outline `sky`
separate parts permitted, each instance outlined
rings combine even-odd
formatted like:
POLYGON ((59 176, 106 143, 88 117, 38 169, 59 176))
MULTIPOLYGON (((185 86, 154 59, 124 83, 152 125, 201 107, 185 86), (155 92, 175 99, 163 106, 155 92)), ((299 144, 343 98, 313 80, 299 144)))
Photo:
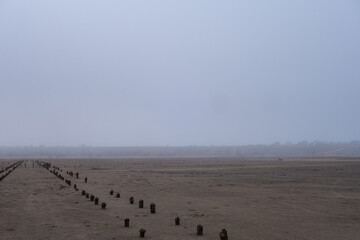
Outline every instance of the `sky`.
POLYGON ((262 0, 227 1, 213 0, 159 0, 104 1, 84 0, 42 1, 0 0, 0 146, 42 145, 47 146, 76 146, 84 144, 94 146, 151 146, 230 145, 264 144, 309 141, 343 141, 360 140, 360 0, 293 0, 262 0))

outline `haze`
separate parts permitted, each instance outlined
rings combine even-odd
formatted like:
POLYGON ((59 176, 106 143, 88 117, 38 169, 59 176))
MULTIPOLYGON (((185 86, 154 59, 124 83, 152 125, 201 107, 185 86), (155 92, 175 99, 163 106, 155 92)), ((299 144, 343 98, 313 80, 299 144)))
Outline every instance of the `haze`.
POLYGON ((0 145, 55 145, 134 146, 237 145, 261 143, 312 141, 342 141, 359 140, 360 103, 360 1, 352 1, 188 1, 15 1, 0 1, 0 145))

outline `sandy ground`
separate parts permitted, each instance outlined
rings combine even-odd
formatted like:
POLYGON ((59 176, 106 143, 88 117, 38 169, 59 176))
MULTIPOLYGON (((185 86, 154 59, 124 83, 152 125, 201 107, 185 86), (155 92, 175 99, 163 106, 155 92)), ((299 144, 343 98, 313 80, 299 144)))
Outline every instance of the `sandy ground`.
MULTIPOLYGON (((54 159, 46 160, 62 169, 62 175, 77 185, 80 191, 76 191, 44 168, 32 167, 32 160, 27 160, 27 168, 22 165, 0 183, 0 239, 139 239, 139 228, 146 228, 145 239, 183 240, 188 239, 219 239, 219 233, 223 227, 228 231, 229 239, 276 240, 296 239, 353 240, 360 239, 360 159, 315 159, 282 161, 230 159, 186 159, 54 159), (107 209, 103 210, 80 194, 82 189, 94 195, 107 204, 107 209), (204 236, 196 236, 196 227, 200 223, 204 228, 204 236), (66 171, 80 172, 80 179, 66 175, 66 171), (156 214, 150 214, 149 203, 156 203, 156 214), (138 199, 144 199, 145 209, 138 209, 138 199), (175 226, 174 220, 177 215, 181 218, 181 226, 175 226), (130 218, 130 228, 124 228, 124 218, 130 218), (116 198, 108 193, 112 189, 122 197, 116 198), (132 206, 129 202, 129 196, 134 196, 135 202, 132 206), (83 183, 86 175, 89 182, 83 183)), ((0 167, 5 166, 17 160, 0 160, 0 167)))

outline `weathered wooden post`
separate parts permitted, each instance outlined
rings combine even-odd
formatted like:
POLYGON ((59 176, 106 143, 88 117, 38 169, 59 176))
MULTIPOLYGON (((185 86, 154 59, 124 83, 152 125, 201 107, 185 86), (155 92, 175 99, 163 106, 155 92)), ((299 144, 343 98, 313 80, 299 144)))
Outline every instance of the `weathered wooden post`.
POLYGON ((83 195, 86 195, 86 191, 84 190, 83 189, 81 194, 83 195))
POLYGON ((85 183, 87 183, 87 177, 85 177, 85 183))
POLYGON ((203 226, 199 224, 197 227, 197 235, 199 236, 203 235, 203 226))
POLYGON ((139 208, 143 208, 144 202, 143 200, 139 200, 139 208))
POLYGON ((180 219, 181 218, 177 217, 175 219, 175 225, 180 225, 180 219))
POLYGON ((155 214, 156 213, 155 209, 156 205, 153 203, 151 203, 150 206, 150 210, 152 214, 155 214))
POLYGON ((86 198, 89 198, 89 193, 86 193, 86 198))
POLYGON ((139 230, 140 234, 140 237, 143 238, 145 237, 145 234, 146 230, 145 229, 141 229, 139 230))
POLYGON ((90 199, 90 201, 94 201, 95 196, 91 194, 90 199))
POLYGON ((116 198, 120 198, 120 193, 117 193, 116 196, 116 198))
POLYGON ((77 173, 75 174, 77 179, 79 178, 79 172, 75 172, 77 173))
POLYGON ((113 195, 113 192, 115 191, 111 190, 110 191, 110 195, 113 195))
POLYGON ((94 204, 97 205, 98 205, 99 198, 98 200, 97 196, 94 200, 94 204))
POLYGON ((129 220, 127 217, 124 221, 124 227, 129 227, 129 220))
POLYGON ((75 183, 74 185, 74 189, 77 189, 77 185, 75 183))
POLYGON ((133 204, 134 203, 134 199, 135 198, 131 197, 129 199, 130 204, 133 204))
POLYGON ((223 230, 219 233, 220 239, 221 240, 228 240, 228 237, 226 229, 221 229, 223 230))
POLYGON ((106 203, 104 202, 102 202, 101 207, 102 209, 106 209, 106 203))

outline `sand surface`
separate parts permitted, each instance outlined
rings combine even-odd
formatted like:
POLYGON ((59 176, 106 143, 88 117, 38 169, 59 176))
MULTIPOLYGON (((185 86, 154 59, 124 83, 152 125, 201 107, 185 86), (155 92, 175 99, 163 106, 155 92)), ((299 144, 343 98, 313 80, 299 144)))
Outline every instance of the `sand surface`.
MULTIPOLYGON (((22 165, 0 182, 0 239, 139 239, 139 228, 146 228, 145 239, 183 240, 188 239, 219 239, 219 233, 222 228, 226 229, 230 239, 274 240, 321 239, 360 240, 360 159, 316 159, 280 161, 267 160, 221 159, 192 159, 181 159, 43 159, 62 169, 62 175, 76 184, 80 190, 76 191, 47 170, 36 166, 32 167, 33 160, 26 160, 27 166, 22 165), (107 204, 107 209, 103 210, 81 194, 81 190, 91 193, 107 204), (196 236, 196 227, 199 223, 204 226, 204 236, 196 236), (80 179, 67 175, 66 171, 80 172, 80 179), (156 203, 156 214, 150 214, 150 203, 156 203), (111 189, 121 194, 120 199, 109 194, 111 189), (124 218, 130 218, 130 228, 124 228, 124 218), (145 207, 139 210, 138 203, 140 199, 144 200, 145 207), (174 220, 177 215, 181 220, 180 226, 175 226, 174 220), (129 196, 134 196, 135 202, 132 206, 129 202, 129 196), (83 182, 86 175, 89 182, 83 182)), ((9 165, 17 160, 2 159, 0 163, 0 168, 9 165)))

